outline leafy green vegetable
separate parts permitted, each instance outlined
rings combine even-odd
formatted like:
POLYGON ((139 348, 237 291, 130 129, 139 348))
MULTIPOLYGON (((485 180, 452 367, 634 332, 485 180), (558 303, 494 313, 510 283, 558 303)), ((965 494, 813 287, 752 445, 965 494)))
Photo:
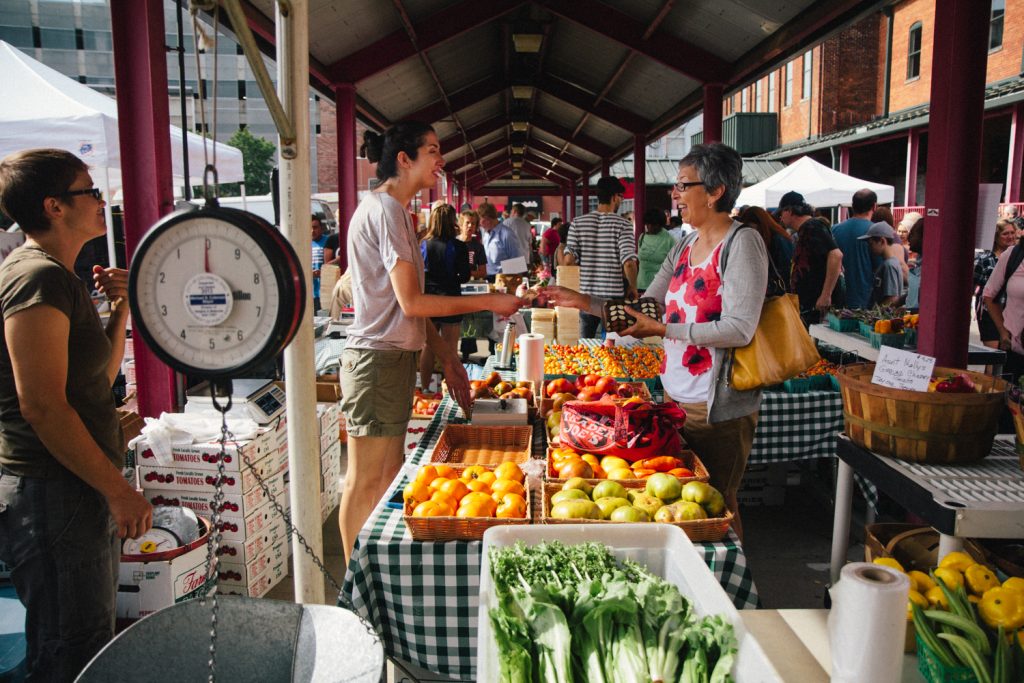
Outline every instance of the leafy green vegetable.
POLYGON ((492 550, 489 559, 499 605, 488 613, 498 647, 501 683, 676 683, 725 683, 732 680, 730 673, 738 646, 731 625, 718 615, 696 620, 689 603, 676 587, 632 561, 619 562, 607 547, 598 543, 567 545, 555 542, 528 547, 521 544, 492 550))

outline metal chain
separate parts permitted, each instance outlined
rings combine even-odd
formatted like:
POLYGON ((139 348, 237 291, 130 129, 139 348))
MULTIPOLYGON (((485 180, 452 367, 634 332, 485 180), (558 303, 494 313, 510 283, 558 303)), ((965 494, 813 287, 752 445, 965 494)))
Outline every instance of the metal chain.
POLYGON ((202 603, 204 604, 208 595, 212 595, 210 640, 209 651, 209 683, 216 683, 216 651, 219 603, 218 598, 219 568, 219 550, 222 539, 222 513, 224 497, 223 484, 226 477, 225 466, 226 446, 229 440, 230 434, 227 423, 227 414, 232 404, 231 393, 229 389, 226 403, 222 405, 217 401, 216 384, 211 381, 210 386, 213 407, 222 414, 220 449, 217 455, 217 474, 214 485, 215 489, 214 496, 211 502, 212 524, 207 540, 207 559, 206 563, 207 573, 203 589, 202 603), (213 584, 212 592, 210 588, 211 580, 213 584))
POLYGON ((342 587, 326 568, 299 530, 293 525, 291 516, 278 501, 264 480, 253 466, 247 454, 243 452, 242 457, 243 461, 253 474, 257 483, 275 510, 284 520, 288 533, 293 534, 303 548, 310 557, 315 565, 340 594, 342 587))

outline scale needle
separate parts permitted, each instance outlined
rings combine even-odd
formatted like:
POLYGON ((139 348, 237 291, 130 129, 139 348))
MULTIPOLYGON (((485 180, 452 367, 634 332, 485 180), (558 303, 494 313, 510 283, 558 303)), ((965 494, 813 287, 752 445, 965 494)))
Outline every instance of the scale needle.
POLYGON ((210 241, 205 239, 204 258, 204 268, 206 273, 210 273, 209 256, 210 245, 210 241))

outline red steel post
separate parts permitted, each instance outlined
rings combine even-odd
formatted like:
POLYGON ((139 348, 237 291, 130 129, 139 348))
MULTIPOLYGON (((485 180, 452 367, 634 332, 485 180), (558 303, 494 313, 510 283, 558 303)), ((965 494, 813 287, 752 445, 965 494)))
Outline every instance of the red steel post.
POLYGON ((703 89, 703 144, 709 144, 722 141, 722 121, 723 105, 722 101, 724 89, 722 84, 716 83, 705 83, 703 89))
MULTIPOLYGON (((121 169, 126 249, 129 263, 142 237, 156 221, 173 210, 174 203, 167 95, 168 90, 164 27, 164 3, 160 0, 111 0, 112 37, 118 112, 118 134, 121 153, 121 169)), ((177 400, 174 372, 159 360, 145 345, 140 336, 133 338, 138 386, 138 410, 143 416, 156 417, 162 412, 175 412, 177 400)), ((201 175, 202 169, 193 169, 192 175, 201 175)))
POLYGON ((646 145, 644 136, 637 133, 634 137, 634 229, 635 239, 639 240, 640 235, 644 229, 643 216, 646 209, 646 145))
POLYGON ((346 271, 348 266, 347 237, 350 222, 357 205, 357 186, 358 180, 356 168, 357 145, 356 136, 356 95, 355 86, 350 83, 339 83, 334 86, 336 104, 338 183, 338 196, 339 264, 342 273, 346 271))
POLYGON ((969 314, 973 284, 973 258, 981 156, 982 121, 991 4, 968 0, 936 0, 935 11, 927 173, 923 270, 921 283, 920 352, 935 357, 938 365, 948 367, 966 367, 970 320, 969 314))

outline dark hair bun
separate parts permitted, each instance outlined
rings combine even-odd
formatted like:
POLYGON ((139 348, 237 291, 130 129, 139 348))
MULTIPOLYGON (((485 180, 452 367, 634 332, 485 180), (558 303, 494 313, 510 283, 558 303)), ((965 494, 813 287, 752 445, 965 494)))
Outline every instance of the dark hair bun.
POLYGON ((384 140, 383 136, 367 129, 364 131, 363 142, 360 148, 360 154, 370 162, 375 163, 379 162, 381 158, 384 140))

